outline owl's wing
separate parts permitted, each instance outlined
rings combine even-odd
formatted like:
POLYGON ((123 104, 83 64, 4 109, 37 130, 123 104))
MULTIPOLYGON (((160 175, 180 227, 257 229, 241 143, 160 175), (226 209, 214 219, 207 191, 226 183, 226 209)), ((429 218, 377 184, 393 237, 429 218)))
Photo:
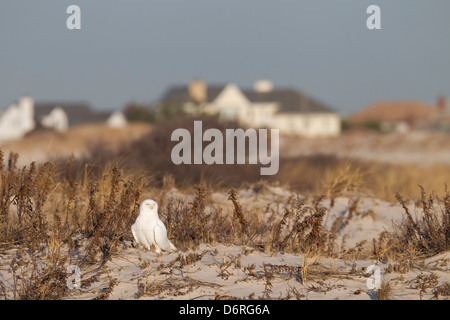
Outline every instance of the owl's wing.
POLYGON ((158 221, 154 229, 154 236, 156 245, 165 251, 171 251, 175 248, 174 247, 167 237, 167 231, 162 221, 158 221))
POLYGON ((132 234, 136 242, 138 242, 138 240, 136 236, 136 234, 134 228, 134 226, 135 228, 134 223, 131 227, 132 234))
POLYGON ((151 244, 149 242, 147 239, 146 234, 146 232, 142 230, 141 231, 135 223, 131 228, 133 236, 137 243, 138 243, 149 249, 151 244))

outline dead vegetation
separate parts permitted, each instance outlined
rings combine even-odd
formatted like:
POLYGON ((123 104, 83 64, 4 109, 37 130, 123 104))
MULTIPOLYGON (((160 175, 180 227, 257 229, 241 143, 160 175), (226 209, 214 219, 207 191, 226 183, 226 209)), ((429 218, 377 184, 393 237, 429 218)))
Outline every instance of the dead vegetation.
MULTIPOLYGON (((106 272, 106 264, 116 251, 120 241, 130 238, 129 228, 137 216, 139 201, 143 186, 142 177, 127 179, 118 167, 114 166, 110 172, 106 172, 100 181, 91 180, 85 190, 80 187, 78 181, 58 180, 52 163, 48 162, 40 166, 34 163, 21 169, 17 168, 17 155, 11 153, 6 163, 0 151, 0 168, 1 180, 0 247, 2 251, 15 250, 8 269, 13 275, 12 299, 60 299, 71 294, 66 285, 68 275, 66 269, 68 265, 77 265, 84 271, 82 285, 86 289, 102 274, 106 272)), ((109 291, 105 288, 99 297, 107 297, 109 291)), ((110 287, 114 287, 115 281, 111 278, 110 287)), ((4 283, 1 288, 6 288, 4 283)))
POLYGON ((389 282, 385 281, 382 281, 380 288, 377 290, 376 295, 376 300, 390 300, 391 298, 392 292, 392 288, 389 282))
POLYGON ((374 253, 379 260, 384 259, 391 258, 398 261, 402 261, 407 265, 412 266, 417 259, 431 256, 450 250, 450 195, 446 187, 444 197, 433 194, 428 196, 424 188, 420 185, 421 195, 416 207, 421 211, 412 212, 408 204, 401 195, 397 194, 396 196, 404 211, 404 217, 401 221, 393 223, 393 230, 390 232, 384 232, 380 234, 378 240, 373 239, 373 247, 374 253))
POLYGON ((169 235, 173 235, 174 243, 179 247, 185 249, 194 249, 201 243, 226 243, 252 246, 260 250, 272 251, 305 252, 314 246, 316 252, 321 252, 329 243, 329 230, 324 229, 323 220, 327 210, 321 203, 322 198, 317 198, 311 206, 307 206, 298 196, 291 196, 280 210, 285 211, 281 219, 278 211, 256 211, 246 212, 240 202, 235 189, 230 189, 228 193, 228 199, 231 203, 232 208, 227 214, 222 207, 217 206, 209 200, 205 183, 201 183, 195 187, 193 202, 187 203, 179 198, 167 198, 161 209, 161 214, 167 222, 167 228, 169 235))

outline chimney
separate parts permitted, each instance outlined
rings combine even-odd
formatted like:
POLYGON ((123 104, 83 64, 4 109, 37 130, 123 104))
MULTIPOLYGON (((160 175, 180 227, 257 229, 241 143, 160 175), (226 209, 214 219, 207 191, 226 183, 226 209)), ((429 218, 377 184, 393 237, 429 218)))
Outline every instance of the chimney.
POLYGON ((445 106, 447 101, 446 101, 445 97, 441 96, 439 96, 436 103, 436 106, 439 112, 445 111, 445 106))
POLYGON ((439 96, 436 103, 436 108, 438 112, 443 113, 450 113, 450 102, 447 98, 443 96, 439 96))
POLYGON ((267 80, 259 80, 254 83, 254 91, 260 93, 264 93, 271 92, 273 89, 273 84, 271 81, 267 80))
POLYGON ((207 99, 207 87, 205 82, 199 79, 193 79, 189 84, 188 89, 188 93, 191 98, 197 103, 199 104, 205 102, 207 99))

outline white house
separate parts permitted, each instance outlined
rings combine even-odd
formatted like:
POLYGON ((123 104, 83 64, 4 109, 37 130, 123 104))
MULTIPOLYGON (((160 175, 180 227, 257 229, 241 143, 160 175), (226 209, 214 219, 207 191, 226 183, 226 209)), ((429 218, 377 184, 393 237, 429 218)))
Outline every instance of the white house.
POLYGON ((6 109, 0 113, 0 141, 5 141, 18 139, 22 138, 25 134, 34 129, 35 125, 34 118, 34 103, 31 97, 23 97, 19 99, 18 104, 13 104, 6 109))
POLYGON ((91 109, 89 105, 80 103, 53 103, 35 104, 31 97, 21 97, 17 104, 13 104, 0 113, 0 142, 2 142, 19 139, 29 132, 36 128, 41 127, 58 131, 66 131, 69 127, 85 123, 104 123, 111 127, 118 128, 124 127, 127 123, 126 117, 120 111, 110 112, 101 112, 91 109))
POLYGON ((118 128, 124 127, 127 123, 126 117, 119 111, 110 112, 93 110, 87 103, 68 103, 60 102, 58 103, 39 103, 35 105, 35 121, 44 127, 53 129, 59 131, 64 131, 71 127, 86 123, 104 123, 111 127, 118 128))
POLYGON ((43 116, 41 120, 40 121, 41 125, 45 127, 46 128, 53 129, 57 131, 62 132, 67 130, 69 126, 69 122, 68 117, 66 113, 63 109, 59 107, 55 107, 49 114, 43 116))
POLYGON ((110 115, 106 121, 107 125, 112 128, 122 128, 126 126, 127 122, 127 120, 125 116, 122 112, 118 111, 115 111, 110 115))
POLYGON ((194 80, 188 86, 174 87, 170 89, 162 99, 162 103, 181 103, 185 112, 191 114, 218 114, 221 118, 236 120, 244 126, 255 128, 265 127, 279 129, 281 133, 311 137, 322 136, 334 136, 340 134, 341 128, 341 119, 339 114, 315 100, 293 89, 275 89, 270 81, 263 80, 256 82, 252 90, 243 90, 231 83, 224 86, 215 86, 207 87, 202 80, 194 80))

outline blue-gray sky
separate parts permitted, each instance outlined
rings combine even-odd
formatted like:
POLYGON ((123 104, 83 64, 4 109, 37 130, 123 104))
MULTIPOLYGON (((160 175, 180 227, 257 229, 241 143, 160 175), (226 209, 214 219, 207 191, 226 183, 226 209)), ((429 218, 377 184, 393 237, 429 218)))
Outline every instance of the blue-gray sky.
POLYGON ((193 78, 202 78, 208 83, 220 84, 232 81, 242 87, 251 87, 257 79, 271 79, 276 87, 293 87, 321 100, 344 114, 364 107, 377 100, 417 99, 426 102, 434 102, 438 95, 450 96, 450 0, 291 0, 228 0, 224 1, 202 0, 69 0, 0 0, 0 108, 4 108, 24 94, 30 95, 37 101, 72 100, 89 102, 96 109, 121 109, 131 100, 150 102, 156 101, 171 84, 185 84, 193 78), (373 3, 381 7, 381 30, 369 31, 366 26, 367 7, 373 3), (81 7, 81 30, 66 29, 67 6, 75 4, 81 7))

